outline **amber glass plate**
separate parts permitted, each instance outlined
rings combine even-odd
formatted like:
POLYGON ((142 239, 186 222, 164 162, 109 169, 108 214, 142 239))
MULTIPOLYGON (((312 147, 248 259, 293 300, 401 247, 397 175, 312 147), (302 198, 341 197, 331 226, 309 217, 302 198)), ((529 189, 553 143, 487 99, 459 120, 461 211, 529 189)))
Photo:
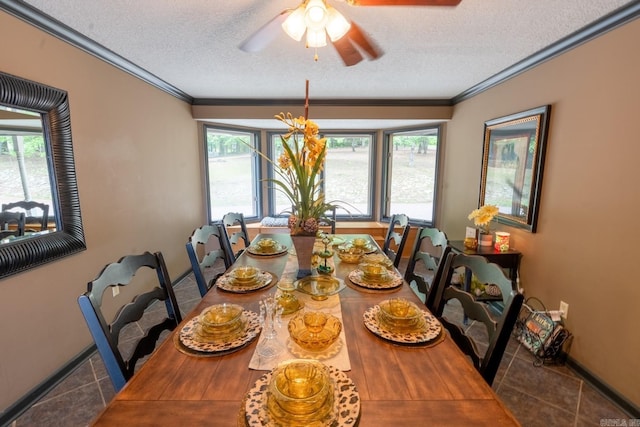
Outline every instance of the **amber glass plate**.
POLYGON ((267 271, 262 271, 256 276, 256 280, 252 283, 237 283, 235 279, 230 275, 222 275, 216 282, 216 286, 222 290, 235 293, 246 293, 262 289, 277 282, 277 278, 274 274, 267 271))
POLYGON ((366 328, 376 335, 387 340, 397 343, 406 344, 427 344, 439 340, 442 335, 442 325, 429 311, 422 310, 424 322, 418 329, 410 331, 393 331, 384 326, 379 320, 380 307, 376 305, 366 310, 363 316, 364 323, 366 328))
POLYGON ((185 346, 193 350, 206 353, 227 352, 233 349, 238 349, 254 339, 259 333, 261 329, 258 313, 246 310, 243 313, 245 327, 243 331, 227 341, 213 342, 203 341, 197 333, 198 329, 199 318, 196 317, 188 321, 182 328, 179 333, 180 342, 185 346))

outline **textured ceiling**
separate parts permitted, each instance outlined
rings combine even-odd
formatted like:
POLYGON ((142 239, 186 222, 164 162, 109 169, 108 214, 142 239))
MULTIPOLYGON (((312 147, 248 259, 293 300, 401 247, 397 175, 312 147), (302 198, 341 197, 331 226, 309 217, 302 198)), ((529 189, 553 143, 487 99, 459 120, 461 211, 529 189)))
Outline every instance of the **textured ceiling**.
POLYGON ((328 1, 367 32, 385 53, 381 58, 345 68, 332 46, 318 49, 319 60, 315 63, 313 51, 281 34, 261 53, 244 53, 236 47, 254 31, 285 9, 297 6, 299 0, 25 0, 29 4, 107 48, 193 98, 276 99, 301 99, 304 95, 304 79, 310 79, 310 96, 314 99, 451 99, 564 37, 577 31, 620 7, 637 1, 613 0, 464 0, 456 7, 352 7, 339 0, 328 1))

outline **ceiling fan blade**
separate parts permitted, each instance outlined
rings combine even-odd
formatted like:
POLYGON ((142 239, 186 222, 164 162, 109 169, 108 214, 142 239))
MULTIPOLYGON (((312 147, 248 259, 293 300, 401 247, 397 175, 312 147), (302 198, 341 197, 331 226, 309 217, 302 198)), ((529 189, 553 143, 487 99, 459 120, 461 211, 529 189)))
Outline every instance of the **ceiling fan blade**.
POLYGON ((367 37, 360 27, 353 22, 351 22, 351 28, 345 37, 347 37, 354 43, 358 46, 373 60, 378 58, 383 55, 383 51, 373 42, 367 37))
POLYGON ((462 0, 347 0, 348 3, 353 6, 457 6, 462 0))
POLYGON ((293 10, 287 9, 282 12, 264 25, 241 43, 239 47, 242 51, 249 52, 257 52, 262 50, 265 48, 277 37, 281 30, 281 25, 293 10))
POLYGON ((342 59, 346 66, 351 66, 356 64, 362 61, 363 57, 353 44, 347 36, 343 36, 343 37, 336 41, 332 42, 338 53, 342 59))

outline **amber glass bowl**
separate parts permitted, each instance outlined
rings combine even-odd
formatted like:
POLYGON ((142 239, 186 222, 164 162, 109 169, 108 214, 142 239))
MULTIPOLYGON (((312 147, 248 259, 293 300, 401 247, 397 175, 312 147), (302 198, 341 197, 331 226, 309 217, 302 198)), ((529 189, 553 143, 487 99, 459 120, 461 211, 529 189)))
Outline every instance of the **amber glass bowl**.
POLYGON ((372 264, 379 264, 384 266, 385 268, 390 269, 393 267, 393 262, 385 254, 379 253, 374 253, 372 254, 367 254, 362 257, 362 262, 372 264))
POLYGON ((422 312, 415 304, 403 298, 393 298, 383 301, 378 304, 380 308, 378 319, 383 325, 392 330, 403 331, 413 330, 420 327, 422 320, 422 312))
POLYGON ((271 380, 268 386, 269 395, 267 405, 270 412, 281 422, 286 423, 286 419, 297 420, 306 420, 310 422, 325 417, 333 408, 333 384, 329 376, 329 369, 320 362, 313 360, 293 359, 281 363, 273 370, 271 380))
POLYGON ((386 280, 388 276, 387 269, 384 265, 377 263, 361 262, 358 267, 363 273, 363 278, 369 281, 382 282, 386 280))
POLYGON ((211 306, 203 310, 199 316, 197 334, 204 341, 212 341, 212 342, 229 340, 234 338, 244 331, 243 312, 243 307, 236 304, 223 303, 211 306))
POLYGON ((341 246, 338 252, 338 256, 342 262, 351 263, 358 263, 362 257, 364 253, 363 249, 353 246, 341 246))
POLYGON ((275 250, 277 243, 274 239, 268 238, 264 238, 260 240, 256 243, 256 244, 261 251, 267 252, 275 250))
POLYGON ((240 266, 233 269, 229 274, 229 275, 237 285, 250 285, 254 283, 260 270, 258 268, 251 266, 240 266))
POLYGON ((317 352, 325 350, 337 341, 342 329, 342 325, 339 319, 332 315, 319 312, 306 312, 297 315, 289 321, 288 326, 290 337, 293 341, 305 350, 317 352))

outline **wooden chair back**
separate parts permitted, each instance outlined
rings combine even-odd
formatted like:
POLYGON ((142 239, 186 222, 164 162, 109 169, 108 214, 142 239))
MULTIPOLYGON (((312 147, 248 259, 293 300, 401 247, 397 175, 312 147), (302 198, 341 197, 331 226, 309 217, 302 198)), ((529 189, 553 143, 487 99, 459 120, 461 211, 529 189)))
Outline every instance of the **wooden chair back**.
POLYGON ((475 255, 456 254, 452 252, 447 255, 445 263, 445 272, 441 277, 437 290, 435 314, 449 332, 452 338, 463 352, 470 357, 474 365, 490 386, 493 382, 524 300, 524 296, 513 289, 511 281, 497 264, 488 263, 484 257, 475 255), (478 300, 471 294, 450 284, 455 270, 460 268, 469 269, 480 283, 497 285, 501 294, 500 298, 503 307, 500 315, 492 316, 485 302, 478 300), (452 299, 459 300, 466 318, 482 323, 486 328, 488 339, 488 348, 482 355, 477 344, 470 335, 465 332, 469 328, 452 321, 443 315, 445 304, 452 299))
POLYGON ((87 291, 78 298, 79 305, 116 392, 120 390, 131 377, 139 360, 154 351, 163 330, 173 330, 182 320, 178 305, 162 254, 146 252, 142 254, 125 256, 118 261, 105 266, 96 279, 88 282, 87 291), (165 319, 149 328, 144 336, 138 339, 130 357, 126 360, 119 348, 120 332, 127 325, 142 319, 147 309, 156 301, 164 302, 163 310, 167 315, 165 319), (122 287, 129 296, 133 287, 135 295, 130 302, 123 304, 111 322, 106 321, 102 310, 104 294, 113 295, 106 290, 113 290, 114 299, 122 287), (158 283, 150 289, 146 280, 134 280, 134 275, 144 269, 150 269, 155 271, 158 283))
POLYGON ((383 251, 393 262, 395 267, 398 268, 406 242, 408 238, 410 229, 409 218, 406 214, 394 214, 391 218, 384 242, 383 247, 383 251), (399 232, 395 231, 399 226, 402 230, 399 232))
POLYGON ((249 236, 243 214, 239 213, 229 212, 222 217, 222 228, 224 233, 224 237, 226 241, 225 246, 231 249, 230 255, 232 264, 237 258, 250 244, 249 236), (238 231, 231 232, 228 227, 239 226, 240 230, 238 231), (240 247, 239 243, 241 240, 245 247, 240 247))
POLYGON ((224 271, 220 272, 210 279, 206 279, 208 269, 219 267, 218 259, 222 261, 225 270, 229 268, 232 264, 231 257, 232 255, 226 246, 224 237, 219 225, 206 225, 194 230, 186 245, 187 254, 191 263, 195 279, 200 293, 203 297, 215 283, 218 277, 222 275, 224 271), (207 244, 214 244, 218 247, 207 251, 207 244))
POLYGON ((24 212, 20 212, 2 211, 0 214, 0 238, 3 238, 13 236, 23 236, 25 231, 25 216, 24 212))
POLYGON ((425 304, 430 311, 435 310, 435 297, 436 293, 434 284, 438 283, 443 272, 446 258, 451 249, 448 245, 448 239, 445 233, 439 229, 424 227, 418 229, 413 249, 408 262, 404 277, 408 284, 415 288, 420 298, 424 300, 425 304), (430 281, 427 276, 431 277, 430 281))
POLYGON ((19 209, 25 213, 25 228, 34 231, 43 231, 48 229, 49 204, 47 204, 34 201, 18 201, 16 202, 2 204, 2 211, 5 211, 19 209), (37 212, 32 212, 37 209, 37 212), (34 228, 33 225, 37 225, 34 228))

